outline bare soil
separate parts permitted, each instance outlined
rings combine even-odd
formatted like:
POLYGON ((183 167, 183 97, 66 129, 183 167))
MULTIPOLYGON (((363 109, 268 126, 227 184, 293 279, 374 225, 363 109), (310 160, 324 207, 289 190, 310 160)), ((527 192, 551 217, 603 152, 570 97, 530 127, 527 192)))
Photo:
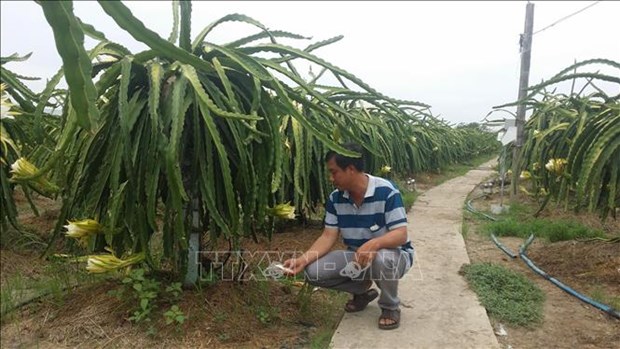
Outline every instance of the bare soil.
MULTIPOLYGON (((153 316, 155 335, 147 335, 149 325, 137 325, 128 321, 136 302, 126 299, 120 300, 107 292, 121 287, 120 281, 111 279, 68 291, 61 299, 39 299, 12 313, 2 321, 1 348, 27 348, 102 347, 123 348, 132 346, 142 348, 166 348, 170 347, 213 348, 296 348, 309 346, 312 337, 333 331, 343 313, 344 297, 325 290, 317 290, 311 294, 308 305, 303 305, 304 299, 300 297, 300 283, 287 284, 277 281, 220 282, 197 290, 186 290, 178 304, 189 319, 178 329, 154 318, 161 317, 161 311, 153 316)), ((275 234, 271 242, 263 238, 259 242, 247 241, 244 246, 248 252, 286 250, 290 251, 306 249, 322 231, 317 227, 296 227, 284 233, 275 234)), ((3 277, 23 271, 34 277, 39 274, 34 270, 46 262, 32 256, 2 249, 3 268, 2 273, 3 277), (28 260, 35 260, 34 264, 27 264, 28 260)), ((167 309, 171 304, 158 304, 159 309, 167 309)))
MULTIPOLYGON (((128 347, 149 348, 187 347, 196 348, 297 348, 315 345, 312 341, 324 343, 341 318, 346 297, 341 294, 321 289, 314 290, 309 297, 300 295, 302 282, 260 281, 251 279, 237 282, 225 281, 205 286, 197 290, 185 290, 177 304, 188 319, 180 327, 166 325, 161 313, 172 305, 159 302, 153 316, 153 334, 147 334, 150 324, 136 324, 128 320, 137 305, 133 299, 119 299, 107 292, 121 289, 120 277, 103 279, 92 284, 67 289, 63 295, 39 298, 2 317, 0 348, 30 348, 101 347, 124 348, 128 347)), ((27 280, 36 281, 48 276, 50 262, 41 258, 41 246, 29 242, 48 240, 59 213, 60 202, 34 195, 33 199, 40 215, 34 215, 22 193, 18 191, 14 194, 19 211, 19 222, 30 237, 23 239, 11 228, 6 229, 0 250, 1 284, 4 289, 9 278, 18 275, 27 280)), ((242 248, 250 254, 261 251, 278 252, 304 252, 321 233, 321 224, 311 222, 304 226, 294 224, 278 229, 271 241, 264 237, 259 237, 257 242, 249 238, 241 242, 242 248)), ((250 271, 259 257, 246 259, 250 271)), ((57 246, 63 246, 61 237, 57 246)))
MULTIPOLYGON (((512 259, 505 254, 486 236, 477 233, 480 226, 479 221, 472 219, 471 215, 466 215, 465 222, 469 227, 465 240, 471 262, 488 262, 497 263, 525 275, 543 290, 546 295, 544 307, 544 322, 534 328, 514 327, 503 323, 507 336, 497 336, 501 346, 505 348, 620 348, 620 320, 616 319, 568 294, 530 269, 520 258, 512 259)), ((584 242, 572 241, 545 243, 539 240, 534 240, 527 250, 527 255, 538 267, 578 292, 590 297, 592 292, 601 291, 608 296, 620 297, 620 244, 594 241, 584 242)), ((568 213, 554 207, 544 209, 543 216, 554 219, 576 218, 583 224, 606 231, 611 234, 620 232, 620 222, 611 220, 603 222, 594 215, 568 213)), ((500 242, 517 254, 519 247, 524 242, 522 238, 501 237, 500 242)), ((499 197, 496 193, 489 199, 483 199, 473 204, 476 209, 482 211, 492 203, 499 204, 499 197)), ((492 324, 497 331, 499 322, 491 317, 492 324)), ((521 203, 528 203, 528 198, 520 198, 521 203)), ((469 196, 475 198, 477 192, 469 196)))

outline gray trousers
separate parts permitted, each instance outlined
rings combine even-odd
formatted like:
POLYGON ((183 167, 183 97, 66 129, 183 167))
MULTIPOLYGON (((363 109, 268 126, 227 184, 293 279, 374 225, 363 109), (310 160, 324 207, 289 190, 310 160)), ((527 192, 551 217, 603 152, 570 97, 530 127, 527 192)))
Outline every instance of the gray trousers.
POLYGON ((312 285, 347 292, 355 295, 364 293, 368 284, 367 280, 373 280, 381 291, 378 303, 381 308, 394 310, 399 308, 400 301, 398 297, 398 282, 411 267, 410 254, 398 248, 393 249, 380 249, 370 267, 362 271, 356 269, 349 263, 355 261, 355 251, 339 250, 332 251, 306 267, 305 272, 306 280, 312 285))

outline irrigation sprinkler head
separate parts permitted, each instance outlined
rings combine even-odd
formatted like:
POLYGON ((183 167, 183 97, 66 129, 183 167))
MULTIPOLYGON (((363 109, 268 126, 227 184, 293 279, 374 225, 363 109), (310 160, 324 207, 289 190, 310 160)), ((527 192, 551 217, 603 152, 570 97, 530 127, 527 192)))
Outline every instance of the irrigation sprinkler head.
POLYGON ((482 188, 483 193, 487 195, 493 194, 493 190, 494 184, 493 182, 485 182, 487 183, 483 183, 482 188))
POLYGON ((414 178, 408 178, 406 182, 407 188, 410 191, 417 191, 417 189, 416 182, 414 178))

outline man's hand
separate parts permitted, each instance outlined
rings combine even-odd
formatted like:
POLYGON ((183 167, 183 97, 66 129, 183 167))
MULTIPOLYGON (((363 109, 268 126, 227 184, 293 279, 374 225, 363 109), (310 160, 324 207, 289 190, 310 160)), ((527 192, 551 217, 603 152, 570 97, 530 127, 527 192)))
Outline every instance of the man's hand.
POLYGON ((355 257, 357 262, 363 267, 370 265, 376 256, 378 249, 379 249, 376 241, 370 240, 365 243, 357 249, 355 257))
POLYGON ((356 252, 356 260, 362 267, 366 267, 373 261, 376 256, 377 251, 383 248, 396 248, 403 244, 407 241, 407 231, 406 227, 400 227, 386 233, 385 235, 370 240, 358 248, 356 252))
POLYGON ((286 276, 287 275, 295 275, 302 271, 306 266, 306 263, 304 259, 300 258, 292 258, 283 262, 283 266, 292 270, 294 272, 290 273, 285 271, 286 276))
POLYGON ((297 258, 292 258, 284 261, 283 266, 292 270, 294 272, 285 272, 285 275, 295 275, 302 271, 306 266, 312 263, 327 253, 335 243, 339 234, 338 228, 325 228, 322 234, 304 254, 297 258))

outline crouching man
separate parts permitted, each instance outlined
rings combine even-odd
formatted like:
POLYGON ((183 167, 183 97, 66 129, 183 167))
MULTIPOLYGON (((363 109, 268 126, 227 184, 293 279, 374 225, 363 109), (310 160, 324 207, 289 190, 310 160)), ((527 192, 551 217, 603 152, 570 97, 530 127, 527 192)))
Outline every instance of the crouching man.
MULTIPOLYGON (((292 274, 296 274, 304 270, 307 281, 312 285, 344 291, 353 294, 352 299, 347 302, 344 311, 355 312, 364 310, 369 303, 379 296, 379 292, 372 287, 374 281, 380 290, 379 305, 381 309, 378 325, 380 329, 394 329, 399 327, 400 317, 398 290, 399 279, 403 277, 413 264, 413 248, 407 234, 407 218, 401 195, 397 188, 388 180, 365 173, 363 157, 357 158, 349 157, 330 151, 325 158, 331 181, 337 189, 331 193, 325 207, 325 226, 322 234, 302 256, 284 261, 284 266, 292 270, 292 274), (347 250, 330 251, 341 234, 347 250)), ((354 144, 346 144, 347 149, 361 153, 363 148, 354 144)))

